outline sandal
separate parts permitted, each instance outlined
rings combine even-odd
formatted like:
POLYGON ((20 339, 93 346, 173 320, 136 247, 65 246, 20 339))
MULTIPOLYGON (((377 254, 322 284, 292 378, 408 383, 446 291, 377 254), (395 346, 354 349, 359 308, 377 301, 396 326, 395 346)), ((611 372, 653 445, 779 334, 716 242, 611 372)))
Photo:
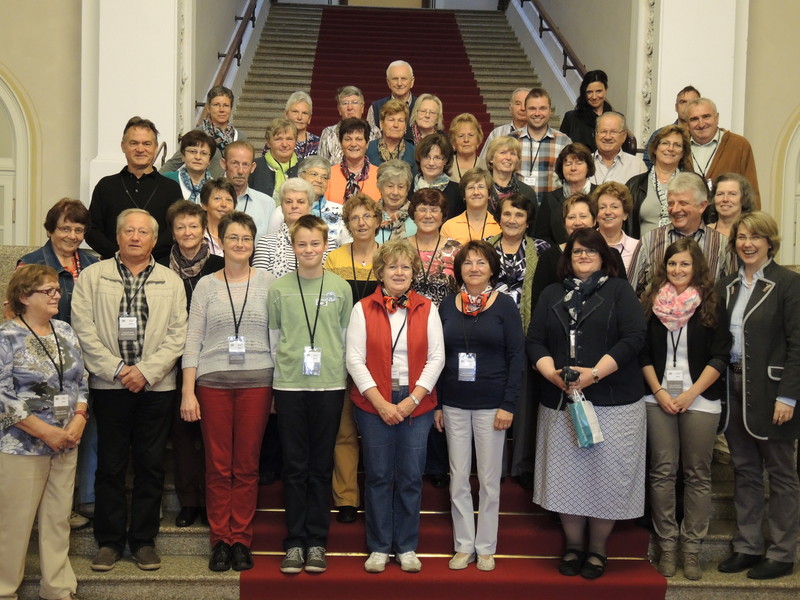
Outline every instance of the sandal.
POLYGON ((583 564, 579 574, 587 580, 593 580, 601 577, 604 573, 607 560, 607 557, 591 551, 586 554, 587 559, 583 564), (598 559, 601 563, 600 565, 589 562, 588 558, 592 557, 598 559))
POLYGON ((575 576, 580 573, 586 556, 584 550, 573 548, 567 548, 562 558, 558 567, 559 573, 565 576, 575 576), (574 558, 567 559, 567 557, 574 554, 574 558))

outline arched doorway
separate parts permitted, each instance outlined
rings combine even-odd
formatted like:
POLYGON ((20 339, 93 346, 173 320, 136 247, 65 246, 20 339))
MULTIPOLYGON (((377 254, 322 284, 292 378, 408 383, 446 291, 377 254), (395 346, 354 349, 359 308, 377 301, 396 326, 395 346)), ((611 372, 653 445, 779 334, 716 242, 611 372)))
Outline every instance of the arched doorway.
POLYGON ((800 228, 797 223, 800 218, 800 110, 794 119, 795 125, 794 130, 789 139, 785 155, 782 188, 782 205, 780 209, 780 233, 782 238, 779 259, 780 263, 796 265, 800 264, 800 228))
POLYGON ((0 77, 0 245, 28 245, 30 205, 31 200, 29 179, 30 173, 30 128, 18 98, 6 80, 0 77))

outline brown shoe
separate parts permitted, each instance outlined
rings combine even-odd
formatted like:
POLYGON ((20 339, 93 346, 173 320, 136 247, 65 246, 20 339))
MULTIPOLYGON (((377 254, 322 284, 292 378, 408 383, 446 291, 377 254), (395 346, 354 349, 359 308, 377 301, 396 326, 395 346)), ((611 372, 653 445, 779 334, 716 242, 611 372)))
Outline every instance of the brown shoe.
POLYGON ((701 579, 702 575, 699 559, 699 553, 694 552, 690 553, 686 551, 683 556, 683 570, 685 578, 694 581, 701 579))
POLYGON ((139 569, 148 571, 161 569, 161 560, 153 546, 143 546, 131 554, 139 569))
POLYGON ((675 575, 677 570, 677 557, 675 552, 671 550, 665 550, 661 552, 660 560, 657 567, 659 572, 665 577, 671 577, 675 575))
POLYGON ((101 547, 93 559, 91 565, 91 569, 95 571, 105 572, 113 569, 120 557, 120 553, 111 547, 101 547))

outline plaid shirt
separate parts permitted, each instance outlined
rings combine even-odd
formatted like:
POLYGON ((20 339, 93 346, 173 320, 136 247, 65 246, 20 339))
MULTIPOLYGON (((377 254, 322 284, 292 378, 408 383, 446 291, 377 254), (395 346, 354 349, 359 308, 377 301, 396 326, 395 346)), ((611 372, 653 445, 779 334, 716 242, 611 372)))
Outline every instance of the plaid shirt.
POLYGON ((124 293, 120 303, 119 313, 137 318, 137 339, 128 341, 118 340, 120 354, 126 365, 132 366, 141 361, 141 355, 144 342, 145 328, 149 314, 149 310, 146 297, 143 288, 155 265, 155 261, 151 255, 149 265, 140 273, 136 277, 119 259, 119 251, 115 256, 118 270, 122 278, 124 293))
POLYGON ((642 295, 651 281, 654 273, 655 265, 662 263, 668 246, 682 237, 691 237, 699 244, 708 263, 709 270, 713 275, 716 282, 723 277, 734 272, 735 268, 734 256, 729 252, 728 243, 728 237, 719 233, 715 230, 707 227, 701 222, 699 229, 690 236, 685 236, 676 230, 672 224, 653 229, 644 237, 631 258, 631 266, 628 270, 628 279, 638 297, 642 295))
POLYGON ((518 172, 521 179, 535 190, 540 202, 542 194, 556 189, 562 185, 554 171, 556 161, 560 152, 572 141, 568 136, 549 127, 545 135, 538 141, 532 138, 526 125, 511 135, 520 140, 522 151, 518 168, 518 172))

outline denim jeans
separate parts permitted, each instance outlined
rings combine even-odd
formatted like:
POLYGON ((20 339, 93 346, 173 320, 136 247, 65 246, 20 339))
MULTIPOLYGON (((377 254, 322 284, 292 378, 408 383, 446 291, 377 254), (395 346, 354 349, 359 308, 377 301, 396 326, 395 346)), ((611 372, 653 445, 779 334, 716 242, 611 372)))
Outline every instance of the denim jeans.
MULTIPOLYGON (((386 425, 379 415, 368 412, 356 407, 355 418, 362 439, 363 459, 365 474, 365 498, 367 547, 370 552, 397 553, 416 551, 418 543, 422 480, 426 456, 428 433, 433 423, 433 410, 417 416, 406 417, 403 422, 393 426, 386 425)), ((392 401, 395 405, 408 396, 408 387, 402 387, 392 394, 392 401)))

